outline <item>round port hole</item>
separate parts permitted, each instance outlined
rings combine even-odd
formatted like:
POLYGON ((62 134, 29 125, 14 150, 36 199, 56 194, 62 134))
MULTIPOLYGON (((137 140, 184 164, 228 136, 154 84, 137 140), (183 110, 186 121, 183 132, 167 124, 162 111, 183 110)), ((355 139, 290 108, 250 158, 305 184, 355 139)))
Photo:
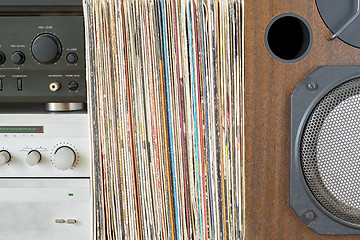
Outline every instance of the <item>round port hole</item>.
POLYGON ((285 13, 287 14, 282 14, 276 17, 271 21, 267 27, 265 34, 265 43, 268 50, 271 55, 276 59, 282 62, 291 63, 299 61, 305 57, 309 52, 311 48, 313 39, 312 34, 311 27, 305 19, 298 15, 290 13, 285 13))

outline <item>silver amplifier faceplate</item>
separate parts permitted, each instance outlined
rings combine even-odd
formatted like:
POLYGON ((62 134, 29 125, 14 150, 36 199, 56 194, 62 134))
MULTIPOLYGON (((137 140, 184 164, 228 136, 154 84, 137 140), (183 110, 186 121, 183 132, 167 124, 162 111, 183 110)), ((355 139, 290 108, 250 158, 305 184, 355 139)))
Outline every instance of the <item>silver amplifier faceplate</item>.
POLYGON ((0 166, 0 177, 90 177, 89 129, 88 114, 65 114, 13 114, 1 115, 0 122, 0 154, 5 151, 10 154, 10 160, 5 164, 0 166), (40 159, 37 163, 32 160, 32 166, 27 161, 28 156, 33 150, 40 154, 40 159), (66 148, 70 154, 73 152, 73 159, 68 159, 68 155, 54 157, 56 156, 61 148, 66 148))
POLYGON ((54 114, 0 114, 0 210, 2 218, 0 222, 0 240, 60 240, 64 239, 73 240, 90 240, 92 233, 92 206, 91 197, 89 127, 88 115, 83 113, 58 113, 54 114))
POLYGON ((0 209, 2 218, 0 220, 0 240, 91 240, 91 204, 90 179, 0 179, 0 209))

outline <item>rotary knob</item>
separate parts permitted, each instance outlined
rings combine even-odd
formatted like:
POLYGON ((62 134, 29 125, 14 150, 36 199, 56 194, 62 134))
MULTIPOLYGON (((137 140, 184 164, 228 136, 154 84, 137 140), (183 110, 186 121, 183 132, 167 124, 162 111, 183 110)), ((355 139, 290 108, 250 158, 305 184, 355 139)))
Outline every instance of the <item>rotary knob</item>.
POLYGON ((19 65, 24 63, 25 61, 25 57, 24 53, 20 51, 17 51, 13 53, 11 57, 12 60, 14 64, 15 64, 19 65))
POLYGON ((68 88, 73 91, 74 91, 78 89, 78 83, 74 81, 72 81, 68 84, 68 88))
POLYGON ((2 52, 0 52, 0 64, 4 64, 4 63, 6 59, 6 57, 4 53, 2 52))
POLYGON ((47 34, 42 34, 36 37, 33 42, 31 50, 34 57, 39 63, 46 64, 51 64, 56 62, 60 57, 62 52, 62 48, 60 40, 55 36, 51 34, 45 33, 47 34))
POLYGON ((10 153, 9 152, 5 150, 1 150, 0 153, 0 166, 4 165, 10 161, 11 157, 10 153))
POLYGON ((37 150, 33 150, 29 152, 26 158, 26 161, 28 165, 33 166, 37 164, 41 159, 41 155, 40 152, 36 151, 37 150))
POLYGON ((76 157, 75 153, 73 149, 67 146, 62 146, 57 149, 54 154, 53 159, 56 168, 57 168, 60 170, 65 170, 70 169, 73 165, 76 159, 76 157))

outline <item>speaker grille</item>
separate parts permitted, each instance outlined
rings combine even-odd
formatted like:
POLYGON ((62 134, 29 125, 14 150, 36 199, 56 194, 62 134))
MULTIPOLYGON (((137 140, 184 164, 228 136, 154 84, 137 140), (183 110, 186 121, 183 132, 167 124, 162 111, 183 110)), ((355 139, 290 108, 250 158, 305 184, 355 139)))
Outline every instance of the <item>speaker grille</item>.
POLYGON ((330 91, 316 106, 310 116, 306 124, 302 138, 301 147, 301 164, 305 180, 311 192, 317 201, 329 212, 333 215, 345 221, 356 224, 360 224, 360 94, 360 78, 357 78, 343 84, 330 91))

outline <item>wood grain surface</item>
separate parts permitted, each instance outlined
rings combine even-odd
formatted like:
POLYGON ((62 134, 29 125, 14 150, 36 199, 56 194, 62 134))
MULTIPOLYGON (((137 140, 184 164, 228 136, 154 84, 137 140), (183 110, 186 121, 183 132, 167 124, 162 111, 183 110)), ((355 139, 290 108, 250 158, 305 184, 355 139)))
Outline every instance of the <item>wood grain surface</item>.
POLYGON ((360 65, 360 50, 350 46, 339 40, 327 41, 327 37, 332 34, 323 22, 317 10, 315 0, 245 0, 245 59, 246 63, 245 70, 245 77, 246 147, 245 171, 246 183, 245 211, 246 217, 246 240, 261 239, 309 239, 313 240, 322 239, 360 239, 360 236, 326 236, 318 235, 300 221, 289 205, 289 129, 290 125, 289 112, 289 102, 290 94, 299 82, 316 67, 327 65, 360 65), (295 13, 307 20, 313 30, 313 43, 312 48, 307 57, 296 63, 283 63, 272 58, 265 47, 264 38, 265 30, 268 24, 273 18, 282 13, 295 13))

